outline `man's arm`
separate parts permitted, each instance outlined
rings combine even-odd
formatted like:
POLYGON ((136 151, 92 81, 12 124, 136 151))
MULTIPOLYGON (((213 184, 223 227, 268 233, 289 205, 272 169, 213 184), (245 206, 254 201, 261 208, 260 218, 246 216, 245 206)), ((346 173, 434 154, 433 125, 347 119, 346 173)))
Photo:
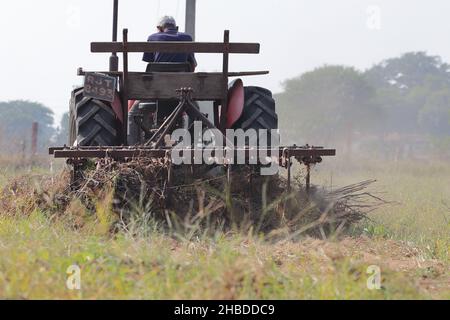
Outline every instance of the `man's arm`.
POLYGON ((154 53, 144 53, 143 57, 143 61, 149 63, 155 62, 154 61, 154 53))
MULTIPOLYGON (((155 62, 154 61, 155 57, 154 54, 155 53, 144 53, 143 57, 143 61, 149 63, 155 62)), ((154 41, 153 36, 152 38, 152 34, 147 40, 148 42, 153 41, 154 41)))

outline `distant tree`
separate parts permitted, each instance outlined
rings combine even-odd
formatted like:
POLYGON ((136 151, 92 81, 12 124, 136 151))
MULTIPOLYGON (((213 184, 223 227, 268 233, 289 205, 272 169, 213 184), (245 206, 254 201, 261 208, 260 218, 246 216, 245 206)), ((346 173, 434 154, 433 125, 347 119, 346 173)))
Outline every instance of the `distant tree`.
POLYGON ((450 136, 450 88, 434 92, 431 92, 424 105, 419 112, 418 118, 419 124, 424 131, 432 135, 437 136, 450 136))
POLYGON ((409 52, 397 58, 388 59, 374 66, 365 73, 367 80, 376 88, 394 88, 405 91, 409 89, 427 84, 436 89, 444 85, 450 85, 450 65, 444 63, 440 57, 427 55, 426 52, 409 52), (430 78, 435 81, 430 83, 430 78))
POLYGON ((351 144, 353 133, 358 130, 363 130, 367 132, 370 128, 374 128, 382 117, 380 111, 374 103, 374 91, 364 78, 362 74, 353 68, 340 66, 324 66, 293 79, 287 80, 284 84, 284 92, 276 96, 278 104, 278 110, 282 124, 282 133, 286 137, 285 141, 291 143, 295 141, 303 143, 325 144, 330 145, 340 141, 346 141, 351 144))
POLYGON ((404 54, 400 57, 386 60, 366 71, 365 76, 368 82, 376 89, 377 103, 384 111, 386 115, 386 121, 383 127, 385 132, 394 132, 412 134, 441 134, 449 130, 445 115, 450 106, 446 97, 450 86, 450 65, 444 63, 440 57, 434 56, 429 56, 424 52, 413 52, 404 54))
POLYGON ((34 102, 17 100, 9 102, 0 102, 0 139, 4 150, 12 152, 17 152, 23 147, 19 146, 23 143, 29 148, 31 144, 32 123, 37 122, 39 126, 38 145, 40 151, 44 151, 44 148, 48 147, 55 132, 53 115, 53 111, 41 104, 34 102))

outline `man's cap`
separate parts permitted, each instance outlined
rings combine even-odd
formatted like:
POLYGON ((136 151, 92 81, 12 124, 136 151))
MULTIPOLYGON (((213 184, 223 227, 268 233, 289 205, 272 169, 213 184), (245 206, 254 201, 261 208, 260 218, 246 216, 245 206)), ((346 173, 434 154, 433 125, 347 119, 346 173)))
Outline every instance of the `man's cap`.
POLYGON ((158 27, 163 27, 167 25, 171 25, 176 26, 176 20, 171 16, 164 16, 159 20, 158 27))

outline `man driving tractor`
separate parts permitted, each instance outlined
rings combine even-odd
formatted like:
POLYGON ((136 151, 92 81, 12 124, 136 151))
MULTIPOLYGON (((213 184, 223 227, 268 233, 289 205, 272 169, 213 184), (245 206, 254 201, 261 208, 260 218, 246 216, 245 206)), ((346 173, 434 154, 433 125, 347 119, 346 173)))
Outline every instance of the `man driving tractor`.
MULTIPOLYGON (((197 62, 194 53, 188 53, 178 52, 174 53, 158 52, 146 52, 143 56, 143 61, 148 63, 146 72, 194 72, 197 66, 197 62)), ((193 41, 193 37, 183 32, 179 32, 175 19, 170 16, 163 16, 160 20, 157 27, 158 32, 153 34, 148 37, 148 42, 157 41, 168 41, 191 42, 193 41)), ((157 118, 164 120, 175 110, 179 103, 179 99, 160 99, 157 103, 157 118)), ((143 101, 130 100, 129 103, 129 111, 131 112, 138 107, 143 101)), ((186 114, 184 114, 182 122, 176 124, 179 127, 187 127, 189 121, 186 114)), ((149 113, 147 117, 153 118, 155 113, 149 113)))
MULTIPOLYGON (((148 41, 175 41, 192 42, 193 38, 189 35, 183 32, 179 32, 176 22, 174 18, 170 16, 165 16, 161 18, 157 28, 159 32, 149 36, 148 41)), ((143 60, 148 63, 184 63, 189 65, 190 72, 194 72, 197 66, 197 62, 193 53, 163 53, 158 52, 154 53, 144 53, 143 60)))

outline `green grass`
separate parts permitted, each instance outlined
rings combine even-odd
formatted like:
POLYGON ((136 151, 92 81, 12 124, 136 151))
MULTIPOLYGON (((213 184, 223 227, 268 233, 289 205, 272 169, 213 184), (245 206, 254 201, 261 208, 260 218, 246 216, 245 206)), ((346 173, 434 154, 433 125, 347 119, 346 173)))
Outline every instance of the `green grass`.
MULTIPOLYGON (((126 233, 113 238, 100 233, 97 225, 93 224, 77 231, 69 227, 65 221, 50 222, 39 213, 27 218, 7 218, 0 220, 0 297, 24 299, 228 299, 400 299, 431 298, 429 294, 418 289, 412 277, 396 271, 386 271, 382 290, 367 290, 366 283, 367 279, 366 270, 369 264, 358 256, 348 257, 344 255, 338 257, 310 249, 304 243, 268 244, 258 240, 237 235, 218 235, 212 238, 192 240, 177 240, 159 233, 152 233, 145 237, 133 237, 126 233), (66 288, 67 268, 74 263, 81 268, 81 291, 71 291, 66 288)), ((312 241, 311 247, 316 246, 312 241)))
POLYGON ((333 171, 333 186, 344 185, 371 178, 379 181, 374 191, 380 191, 385 199, 396 203, 379 209, 371 215, 372 221, 357 226, 353 232, 353 237, 334 242, 308 239, 297 242, 289 241, 269 243, 257 237, 236 233, 217 232, 215 236, 186 238, 181 234, 162 232, 153 224, 127 232, 121 232, 113 236, 109 233, 104 210, 99 210, 97 218, 93 217, 82 228, 73 228, 73 217, 49 217, 44 213, 35 211, 32 215, 0 216, 0 298, 27 299, 339 299, 450 299, 450 263, 449 259, 450 239, 449 211, 444 202, 450 199, 450 168, 446 165, 436 164, 428 167, 408 164, 400 165, 371 166, 350 171, 328 169, 325 165, 314 177, 314 182, 329 186, 333 171), (367 269, 371 264, 380 266, 382 273, 382 290, 368 290, 366 283, 368 278, 367 269), (81 291, 67 290, 67 268, 77 264, 81 269, 81 291))
POLYGON ((391 203, 377 210, 370 215, 372 221, 362 225, 357 231, 362 229, 370 235, 399 240, 420 246, 429 253, 430 257, 440 259, 450 264, 450 165, 446 163, 433 162, 427 163, 399 162, 400 163, 372 164, 360 166, 351 171, 346 170, 328 169, 318 172, 315 182, 330 187, 331 180, 336 187, 368 179, 377 179, 377 182, 370 191, 375 192, 380 196, 391 203))

